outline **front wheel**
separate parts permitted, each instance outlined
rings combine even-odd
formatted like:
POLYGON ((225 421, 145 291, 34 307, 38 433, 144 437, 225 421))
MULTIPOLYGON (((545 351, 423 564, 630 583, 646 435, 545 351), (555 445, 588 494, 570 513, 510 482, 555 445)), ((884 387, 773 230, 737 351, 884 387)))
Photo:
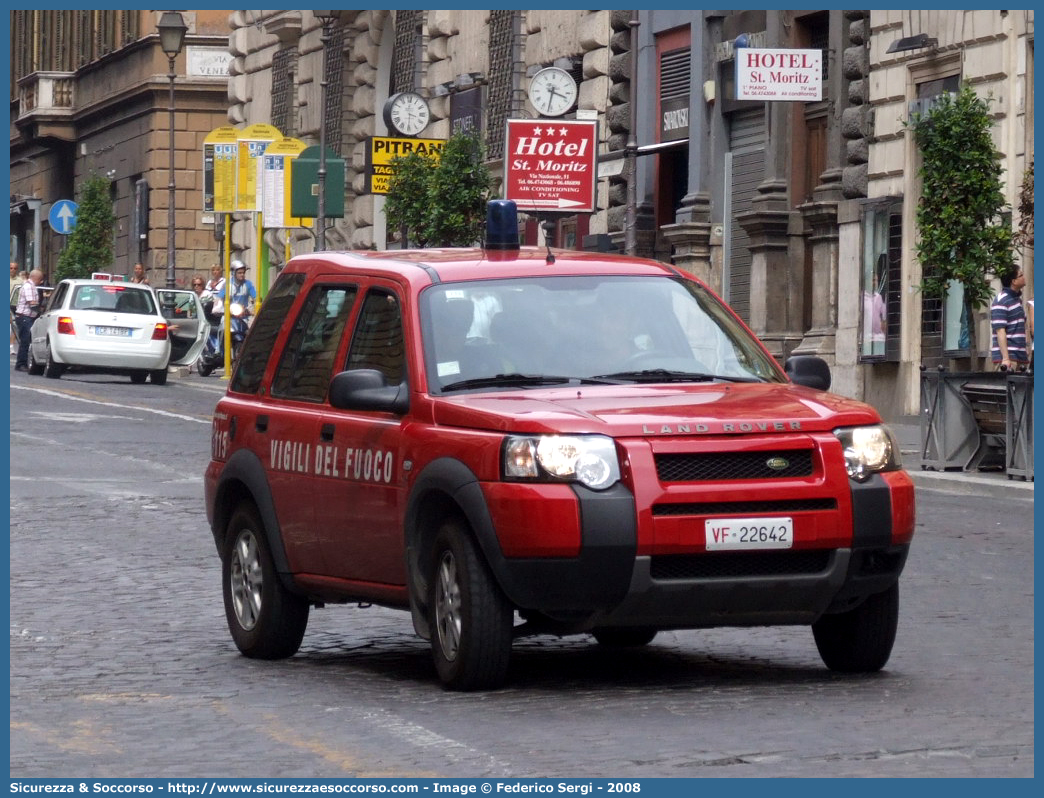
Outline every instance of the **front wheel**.
POLYGON ((886 591, 869 596, 862 604, 847 612, 825 615, 812 625, 813 635, 822 660, 832 670, 851 673, 863 673, 879 671, 887 663, 894 643, 897 628, 899 601, 898 582, 886 591))
POLYGON ((235 510, 227 526, 222 561, 223 596, 227 622, 236 647, 247 657, 259 659, 279 659, 292 656, 299 649, 308 620, 309 606, 305 600, 288 592, 277 575, 261 519, 252 504, 242 504, 235 510))
POLYGON ((513 609, 495 581, 469 534, 460 521, 450 520, 443 523, 436 539, 429 578, 428 608, 433 656, 439 677, 447 688, 462 691, 497 688, 505 682, 509 663, 513 633, 513 609))

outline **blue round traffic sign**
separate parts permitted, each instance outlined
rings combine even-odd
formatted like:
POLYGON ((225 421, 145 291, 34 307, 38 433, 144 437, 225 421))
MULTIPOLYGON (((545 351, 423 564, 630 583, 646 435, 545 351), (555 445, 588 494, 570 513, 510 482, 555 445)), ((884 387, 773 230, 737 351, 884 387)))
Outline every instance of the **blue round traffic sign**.
POLYGON ((51 227, 56 233, 66 235, 71 233, 76 226, 78 207, 77 203, 70 200, 63 199, 55 202, 52 206, 48 215, 48 220, 51 227))

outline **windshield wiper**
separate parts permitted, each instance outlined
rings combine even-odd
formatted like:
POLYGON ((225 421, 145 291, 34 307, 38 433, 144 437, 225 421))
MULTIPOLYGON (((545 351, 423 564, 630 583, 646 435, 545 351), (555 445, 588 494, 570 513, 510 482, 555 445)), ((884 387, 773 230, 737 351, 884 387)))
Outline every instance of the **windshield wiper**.
POLYGON ((442 387, 443 392, 490 387, 518 387, 575 384, 584 385, 603 385, 620 384, 625 381, 606 377, 572 377, 552 375, 536 375, 516 373, 510 373, 468 379, 454 382, 442 387))
POLYGON ((742 377, 696 372, 689 372, 664 369, 644 369, 646 370, 625 371, 602 375, 598 375, 597 379, 626 379, 638 382, 699 382, 718 381, 741 382, 760 382, 756 377, 742 377))
POLYGON ((573 378, 561 376, 535 375, 516 373, 511 373, 468 379, 454 382, 442 387, 442 391, 449 391, 464 390, 472 388, 495 387, 517 387, 568 384, 573 378))

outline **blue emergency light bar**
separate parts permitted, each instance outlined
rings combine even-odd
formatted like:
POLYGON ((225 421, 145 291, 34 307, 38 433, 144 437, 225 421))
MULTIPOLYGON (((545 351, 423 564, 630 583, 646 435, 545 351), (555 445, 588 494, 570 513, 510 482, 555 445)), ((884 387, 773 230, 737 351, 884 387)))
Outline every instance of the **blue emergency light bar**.
POLYGON ((518 232, 517 209, 515 201, 499 199, 488 201, 487 208, 486 239, 485 248, 491 250, 518 250, 520 245, 518 232))

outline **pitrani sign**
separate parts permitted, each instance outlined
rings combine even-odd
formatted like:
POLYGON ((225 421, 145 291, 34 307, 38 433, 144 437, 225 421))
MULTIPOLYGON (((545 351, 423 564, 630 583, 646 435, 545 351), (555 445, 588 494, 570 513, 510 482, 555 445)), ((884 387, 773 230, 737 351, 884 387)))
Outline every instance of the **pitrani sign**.
POLYGON ((820 101, 822 97, 822 50, 816 49, 760 48, 736 47, 735 52, 736 84, 736 100, 783 101, 820 101))

